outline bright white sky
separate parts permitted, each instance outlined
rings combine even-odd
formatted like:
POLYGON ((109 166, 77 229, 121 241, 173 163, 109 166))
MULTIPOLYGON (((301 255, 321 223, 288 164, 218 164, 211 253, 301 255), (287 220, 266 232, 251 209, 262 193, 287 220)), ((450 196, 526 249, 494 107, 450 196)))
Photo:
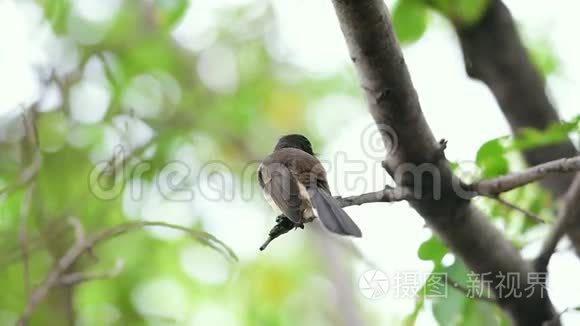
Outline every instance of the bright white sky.
MULTIPOLYGON (((453 160, 472 160, 479 145, 486 140, 509 133, 508 127, 488 90, 482 84, 467 79, 463 69, 462 58, 453 33, 441 19, 433 19, 427 34, 418 42, 404 49, 406 59, 428 121, 436 137, 449 139, 448 157, 453 160)), ((3 122, 18 113, 18 108, 35 100, 39 92, 33 66, 43 66, 57 59, 61 70, 71 69, 65 64, 76 61, 74 56, 63 61, 59 54, 68 53, 66 43, 56 40, 46 27, 38 25, 39 11, 35 6, 6 0, 0 0, 0 140, 5 136, 3 122)), ((270 45, 270 51, 281 59, 289 60, 315 75, 325 75, 342 69, 351 64, 330 1, 324 0, 272 0, 278 22, 279 39, 270 45)), ((577 15, 580 6, 576 0, 562 0, 556 5, 544 1, 506 0, 520 24, 526 38, 534 40, 549 40, 562 65, 560 72, 549 79, 550 92, 564 119, 578 115, 580 76, 580 45, 576 40, 580 25, 577 15)), ((423 221, 405 204, 381 205, 348 208, 366 236, 354 242, 367 257, 386 273, 411 270, 428 271, 430 267, 415 256, 418 246, 429 234, 423 228, 423 221)), ((331 141, 322 153, 322 159, 329 159, 339 151, 348 151, 348 157, 364 158, 369 165, 375 162, 361 150, 359 137, 372 123, 361 101, 338 94, 311 104, 310 111, 317 130, 331 141), (330 119, 314 119, 317 115, 340 109, 342 114, 330 119), (336 125, 344 126, 337 132, 336 125)), ((247 259, 255 258, 258 240, 271 223, 254 217, 264 215, 263 209, 244 202, 235 203, 238 213, 250 216, 252 220, 239 221, 245 230, 254 229, 255 233, 243 238, 236 232, 232 232, 231 220, 224 220, 223 205, 200 201, 209 228, 247 259), (224 228, 222 223, 230 223, 230 228, 224 228)), ((194 0, 188 14, 172 35, 197 52, 213 42, 211 29, 216 23, 216 9, 250 2, 250 0, 194 0)), ((580 305, 580 283, 576 281, 580 271, 580 262, 570 253, 556 255, 550 266, 552 298, 559 309, 580 305)), ((118 0, 79 0, 74 2, 77 14, 95 22, 106 21, 118 8, 118 0)), ((403 316, 411 310, 414 304, 413 300, 398 300, 388 297, 381 301, 368 302, 370 308, 388 316, 403 316)), ((87 93, 96 98, 94 111, 104 110, 108 101, 98 74, 88 74, 93 77, 80 88, 80 100, 87 93)), ((349 189, 343 184, 331 184, 342 195, 356 194, 361 189, 349 189)), ((580 315, 569 313, 563 318, 568 325, 580 325, 580 315)), ((185 271, 197 254, 187 250, 183 256, 185 271)), ((282 246, 274 246, 266 254, 272 257, 283 257, 282 246)), ((376 187, 382 186, 384 182, 369 171, 367 180, 376 180, 376 187)), ((209 80, 226 91, 233 85, 215 80, 209 80)), ((222 269, 222 262, 216 262, 216 267, 207 271, 207 276, 222 269)), ((100 115, 94 113, 78 119, 98 120, 100 115)), ((359 275, 370 267, 360 264, 355 267, 359 275)), ((78 42, 95 42, 84 35, 78 35, 78 42)), ((423 316, 421 324, 428 325, 433 322, 430 316, 423 316)), ((289 242, 303 240, 299 235, 283 240, 289 242)), ((183 211, 182 207, 162 207, 166 210, 183 211)), ((151 83, 144 79, 139 86, 148 87, 151 83)), ((177 216, 191 215, 189 209, 177 216)), ((215 52, 227 58, 227 52, 215 52)), ((391 8, 394 1, 386 1, 391 8)))

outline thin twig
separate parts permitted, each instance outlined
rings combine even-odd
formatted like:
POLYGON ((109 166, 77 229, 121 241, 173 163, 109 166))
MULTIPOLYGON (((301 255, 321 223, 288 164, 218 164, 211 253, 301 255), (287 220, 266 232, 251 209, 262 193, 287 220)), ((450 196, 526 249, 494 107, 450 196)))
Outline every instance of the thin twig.
POLYGON ((93 242, 96 244, 135 230, 147 227, 163 227, 182 231, 190 235, 204 244, 221 253, 227 258, 234 261, 239 260, 231 248, 214 236, 206 232, 195 230, 182 226, 159 221, 134 221, 136 222, 131 222, 120 224, 109 229, 103 231, 95 236, 93 242))
POLYGON ((25 138, 22 144, 23 150, 25 157, 24 161, 28 164, 28 160, 32 159, 32 167, 34 168, 30 174, 24 176, 24 185, 30 182, 30 186, 27 188, 21 201, 20 212, 19 243, 21 254, 23 281, 26 298, 30 295, 30 268, 28 230, 28 218, 32 202, 32 198, 35 190, 35 186, 33 179, 40 165, 40 159, 41 155, 39 149, 38 134, 35 123, 35 113, 36 107, 45 95, 42 95, 37 102, 28 109, 23 109, 22 116, 22 122, 25 132, 25 138))
POLYGON ((401 187, 395 188, 386 185, 385 189, 379 191, 367 193, 359 195, 347 197, 334 197, 339 203, 341 207, 355 206, 369 203, 384 202, 395 202, 413 199, 413 193, 410 189, 401 187))
POLYGON ((85 232, 81 222, 77 217, 69 217, 67 221, 69 225, 73 227, 75 239, 76 242, 79 243, 83 242, 85 238, 85 232))
MULTIPOLYGON (((75 243, 57 263, 54 269, 50 272, 46 278, 32 293, 28 300, 25 310, 15 325, 23 326, 28 324, 28 320, 38 304, 44 299, 49 292, 51 288, 58 284, 61 275, 67 271, 82 254, 84 250, 85 241, 81 241, 77 240, 75 243)), ((69 219, 69 223, 76 227, 74 222, 69 219)), ((74 233, 78 233, 78 231, 74 233)))
POLYGON ((183 231, 191 235, 199 241, 223 254, 227 257, 233 260, 237 260, 235 253, 221 241, 210 234, 202 231, 192 230, 188 228, 163 222, 151 221, 139 221, 120 224, 99 232, 89 237, 84 237, 84 231, 81 230, 82 226, 76 219, 72 218, 68 221, 75 229, 76 241, 73 245, 57 263, 54 269, 50 272, 46 278, 32 293, 28 301, 25 309, 20 318, 16 324, 20 326, 26 325, 31 315, 34 311, 39 303, 43 300, 52 288, 60 283, 63 275, 82 255, 93 248, 97 245, 111 239, 129 232, 146 227, 155 226, 160 226, 183 231))
POLYGON ((28 185, 32 182, 34 178, 37 174, 40 168, 42 161, 42 156, 37 146, 34 150, 34 153, 32 157, 32 163, 24 169, 17 179, 15 184, 6 187, 0 190, 0 196, 19 189, 28 185))
POLYGON ((563 315, 571 311, 580 312, 580 306, 576 306, 578 307, 568 307, 561 311, 553 320, 545 322, 543 325, 544 326, 560 326, 560 319, 562 316, 563 315))
POLYGON ((577 219, 580 219, 580 173, 578 173, 574 179, 566 194, 564 195, 556 223, 544 241, 542 248, 534 263, 536 269, 541 272, 545 272, 549 263, 551 257, 555 251, 559 242, 568 229, 569 225, 577 219))
POLYGON ((535 221, 541 223, 547 223, 545 220, 536 214, 532 212, 522 208, 502 198, 498 195, 499 196, 489 196, 489 198, 491 198, 495 200, 501 204, 509 208, 517 211, 521 213, 535 221))
POLYGON ((20 218, 19 241, 20 245, 23 274, 24 286, 26 296, 28 297, 30 293, 30 280, 29 263, 28 228, 28 217, 30 210, 33 192, 36 185, 32 184, 25 193, 21 203, 20 214, 20 218))
POLYGON ((153 145, 156 140, 156 137, 152 137, 149 141, 133 149, 130 149, 129 153, 125 153, 123 148, 121 145, 119 152, 115 152, 109 161, 109 166, 101 173, 108 175, 115 175, 118 170, 122 168, 133 158, 141 155, 149 148, 153 145))
POLYGON ((16 183, 8 186, 0 190, 0 196, 5 194, 19 189, 26 186, 33 180, 37 173, 41 165, 41 154, 36 154, 34 160, 29 167, 24 169, 24 170, 20 175, 16 183))
MULTIPOLYGON (((355 196, 343 197, 338 196, 334 197, 338 202, 341 207, 345 207, 361 205, 369 203, 388 202, 395 202, 413 199, 413 193, 410 189, 401 187, 397 188, 387 186, 382 190, 363 194, 355 196)), ((297 227, 304 228, 304 226, 302 225, 297 226, 284 215, 279 215, 276 220, 276 224, 270 231, 267 239, 259 249, 263 252, 273 240, 297 227)))
POLYGON ((447 276, 446 278, 445 276, 445 281, 447 285, 463 293, 466 297, 483 301, 491 303, 495 303, 497 301, 493 298, 488 296, 481 295, 475 296, 473 292, 469 289, 447 276))
MULTIPOLYGON (((502 176, 497 178, 485 180, 468 185, 469 190, 473 191, 473 196, 484 196, 492 198, 505 206, 518 211, 540 223, 546 223, 546 221, 537 215, 513 204, 501 198, 499 194, 525 185, 531 182, 536 181, 553 174, 564 173, 580 170, 580 156, 572 158, 567 158, 553 161, 530 168, 523 171, 502 176)), ((386 186, 383 190, 347 197, 334 197, 342 207, 361 205, 369 203, 406 201, 415 200, 412 189, 405 187, 394 187, 386 186)), ((271 231, 269 237, 259 250, 264 250, 269 243, 279 236, 293 229, 295 226, 278 216, 277 223, 271 231)), ((442 142, 442 149, 445 149, 445 142, 442 142)))
MULTIPOLYGON (((43 237, 37 235, 35 236, 28 234, 27 244, 28 250, 29 255, 34 252, 38 250, 43 248, 43 243, 52 241, 63 235, 66 230, 66 223, 60 223, 55 230, 51 230, 51 233, 43 237)), ((18 244, 11 248, 10 248, 3 252, 0 252, 0 269, 6 267, 13 262, 21 257, 21 248, 20 244, 18 244)))
POLYGON ((62 276, 59 281, 60 285, 64 285, 68 286, 75 285, 86 282, 96 280, 104 280, 114 278, 120 274, 124 266, 124 262, 122 259, 118 259, 115 264, 112 270, 106 272, 96 273, 86 273, 78 272, 65 275, 62 276))
POLYGON ((23 108, 22 116, 24 128, 26 133, 26 137, 31 145, 32 144, 34 149, 37 150, 39 149, 39 144, 38 131, 34 120, 34 116, 36 112, 36 108, 42 99, 43 95, 40 99, 27 110, 23 108), (29 112, 32 116, 31 120, 28 116, 29 112))

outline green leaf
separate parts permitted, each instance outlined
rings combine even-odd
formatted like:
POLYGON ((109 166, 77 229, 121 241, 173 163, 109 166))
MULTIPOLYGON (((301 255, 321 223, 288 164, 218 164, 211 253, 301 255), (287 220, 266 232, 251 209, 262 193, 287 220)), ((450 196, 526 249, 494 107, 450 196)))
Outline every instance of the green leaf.
POLYGON ((489 0, 464 0, 460 1, 453 1, 456 6, 456 15, 462 19, 465 24, 469 25, 477 23, 484 14, 488 4, 489 0))
POLYGON ((439 265, 442 259, 448 251, 446 246, 442 243, 440 239, 434 235, 431 238, 421 244, 418 251, 418 257, 423 260, 428 261, 433 261, 437 267, 439 265))
POLYGON ((560 123, 554 123, 544 130, 539 130, 531 128, 525 128, 521 130, 519 135, 514 140, 512 144, 513 149, 518 150, 524 150, 560 143, 568 139, 569 134, 573 132, 580 133, 580 116, 578 116, 568 122, 560 123))
POLYGON ((489 326, 498 325, 498 319, 497 319, 492 306, 490 304, 473 299, 467 299, 465 302, 462 313, 462 324, 472 326, 489 326))
POLYGON ((50 23, 53 29, 56 34, 62 34, 66 31, 67 21, 71 6, 69 0, 47 0, 43 2, 43 6, 44 14, 46 18, 50 23))
POLYGON ((38 135, 40 144, 40 148, 44 151, 54 152, 64 145, 67 136, 68 120, 65 115, 61 110, 45 113, 40 116, 37 122, 38 135))
POLYGON ((176 56, 166 42, 153 39, 149 40, 144 40, 128 49, 120 58, 122 66, 126 69, 130 75, 134 75, 148 71, 163 70, 169 72, 173 72, 175 67, 176 61, 175 63, 176 56))
POLYGON ((529 55, 533 63, 538 70, 544 77, 554 73, 558 70, 559 66, 559 60, 556 53, 554 52, 553 47, 545 42, 541 42, 540 44, 535 44, 528 48, 529 55))
MULTIPOLYGON (((432 304, 433 315, 440 325, 450 325, 491 326, 498 325, 500 320, 504 320, 505 318, 500 311, 495 310, 495 307, 483 301, 466 296, 466 294, 448 285, 447 290, 447 295, 442 298, 433 298, 433 306, 432 304)), ((458 259, 455 263, 448 267, 441 266, 434 268, 433 273, 443 273, 448 277, 448 281, 455 282, 466 287, 469 283, 469 269, 458 259)), ((427 298, 429 298, 429 289, 427 289, 427 298)))
MULTIPOLYGON (((461 321, 462 317, 463 307, 468 300, 470 300, 465 294, 448 286, 447 291, 447 296, 444 298, 439 298, 433 302, 433 315, 440 325, 456 325, 461 321)), ((449 279, 462 284, 467 284, 467 276, 469 272, 461 262, 457 261, 454 264, 448 267, 443 267, 434 269, 433 273, 444 273, 449 279)))
POLYGON ((432 0, 430 2, 434 8, 454 21, 459 22, 463 25, 468 26, 475 24, 479 21, 488 8, 489 0, 432 0))
POLYGON ((395 6, 392 16, 393 23, 398 39, 402 44, 414 42, 422 36, 426 30, 428 23, 428 11, 426 6, 421 0, 399 0, 395 6))
POLYGON ((509 164, 507 159, 505 156, 507 149, 501 144, 504 140, 503 138, 499 138, 487 142, 482 145, 478 151, 476 158, 476 163, 482 172, 482 176, 486 178, 502 175, 508 172, 509 168, 509 164))
POLYGON ((462 308, 465 303, 468 299, 464 295, 464 294, 454 290, 450 290, 446 298, 441 299, 434 302, 432 308, 434 317, 440 325, 458 325, 461 320, 462 316, 462 308))
POLYGON ((189 0, 154 0, 157 7, 160 24, 163 28, 170 29, 179 22, 187 10, 189 6, 189 0))

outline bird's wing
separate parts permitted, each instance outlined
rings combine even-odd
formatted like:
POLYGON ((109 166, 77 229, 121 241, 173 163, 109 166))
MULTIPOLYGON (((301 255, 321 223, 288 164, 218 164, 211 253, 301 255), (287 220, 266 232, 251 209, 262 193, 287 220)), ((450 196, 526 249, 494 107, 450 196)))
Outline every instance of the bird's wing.
POLYGON ((332 197, 327 180, 326 173, 323 166, 317 158, 306 153, 294 155, 300 159, 294 161, 292 171, 295 171, 295 178, 300 184, 304 185, 308 192, 309 199, 316 210, 321 222, 329 231, 343 235, 349 235, 357 237, 361 237, 362 233, 360 229, 348 215, 340 206, 338 202, 332 197))
POLYGON ((260 166, 258 173, 259 182, 263 189, 286 216, 292 221, 296 223, 300 223, 302 218, 302 214, 301 210, 302 200, 297 182, 295 178, 286 165, 280 163, 272 162, 260 166))
POLYGON ((300 151, 294 155, 299 158, 292 161, 292 170, 295 174, 295 178, 308 189, 313 188, 319 188, 324 190, 330 194, 331 193, 329 187, 327 180, 326 172, 320 161, 316 157, 304 152, 300 151))

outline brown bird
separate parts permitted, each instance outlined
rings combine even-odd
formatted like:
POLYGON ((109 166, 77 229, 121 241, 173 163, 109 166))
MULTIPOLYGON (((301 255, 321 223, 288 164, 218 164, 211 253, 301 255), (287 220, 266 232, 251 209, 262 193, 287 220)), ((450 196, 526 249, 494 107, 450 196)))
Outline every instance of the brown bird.
POLYGON ((264 159, 258 169, 258 181, 264 192, 265 197, 274 209, 278 208, 297 227, 303 227, 304 223, 312 222, 317 216, 328 230, 337 234, 361 237, 362 233, 358 227, 332 196, 329 188, 325 171, 321 163, 314 155, 311 144, 307 138, 302 135, 294 134, 281 137, 274 149, 274 152, 264 159))

